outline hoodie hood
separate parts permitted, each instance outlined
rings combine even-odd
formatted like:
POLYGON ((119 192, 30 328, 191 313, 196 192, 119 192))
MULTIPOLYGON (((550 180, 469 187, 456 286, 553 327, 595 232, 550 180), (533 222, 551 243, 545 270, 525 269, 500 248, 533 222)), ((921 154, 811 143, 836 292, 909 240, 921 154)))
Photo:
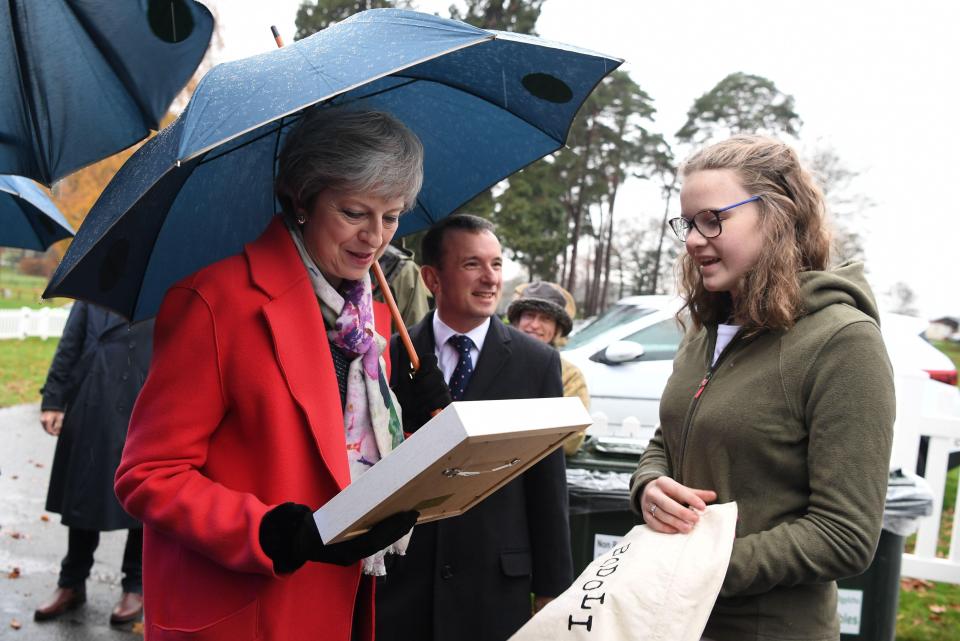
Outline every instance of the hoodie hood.
POLYGON ((873 319, 879 324, 879 313, 874 295, 864 276, 863 262, 848 262, 828 271, 814 271, 800 273, 800 292, 804 308, 803 315, 808 315, 834 304, 844 304, 854 307, 873 319))

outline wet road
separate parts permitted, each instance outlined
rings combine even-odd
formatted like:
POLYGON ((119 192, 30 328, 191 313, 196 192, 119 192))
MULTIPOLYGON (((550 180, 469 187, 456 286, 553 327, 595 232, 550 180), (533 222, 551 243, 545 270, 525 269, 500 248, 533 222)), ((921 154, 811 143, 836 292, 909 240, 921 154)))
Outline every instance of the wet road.
POLYGON ((50 640, 67 641, 135 641, 142 638, 129 625, 124 628, 112 628, 108 622, 110 612, 120 594, 120 566, 126 531, 104 533, 95 556, 96 562, 87 584, 87 604, 55 621, 40 623, 33 622, 33 611, 55 588, 61 559, 66 549, 67 529, 59 523, 59 516, 43 510, 56 439, 44 433, 39 423, 39 404, 0 409, 0 639, 28 641, 50 640))

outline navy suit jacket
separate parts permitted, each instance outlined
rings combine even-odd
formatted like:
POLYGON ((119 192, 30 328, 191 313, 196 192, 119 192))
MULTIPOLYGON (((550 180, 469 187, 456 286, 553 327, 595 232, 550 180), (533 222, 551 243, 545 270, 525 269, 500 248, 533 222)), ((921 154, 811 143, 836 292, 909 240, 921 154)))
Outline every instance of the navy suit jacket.
MULTIPOLYGON (((388 567, 388 575, 378 580, 376 609, 377 641, 505 641, 530 617, 530 593, 556 597, 572 583, 573 575, 563 449, 559 449, 463 515, 415 527, 406 557, 397 557, 388 567)), ((558 351, 493 318, 463 400, 483 400, 560 397, 563 391, 558 351)), ((435 347, 431 313, 410 329, 411 338, 419 354, 433 354, 435 347)), ((404 375, 409 370, 409 360, 396 336, 391 343, 392 376, 404 375)))

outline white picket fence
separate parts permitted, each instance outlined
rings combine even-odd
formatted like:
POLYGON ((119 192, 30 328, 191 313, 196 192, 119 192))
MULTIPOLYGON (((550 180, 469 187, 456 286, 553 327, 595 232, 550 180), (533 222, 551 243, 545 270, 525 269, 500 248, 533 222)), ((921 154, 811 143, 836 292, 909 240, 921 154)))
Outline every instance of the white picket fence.
POLYGON ((23 339, 29 337, 39 337, 43 339, 61 336, 69 313, 69 307, 32 309, 32 308, 23 307, 19 309, 0 310, 0 339, 23 339))
POLYGON ((909 471, 915 470, 920 436, 930 437, 924 475, 934 495, 933 514, 920 520, 914 552, 903 555, 901 572, 903 576, 960 584, 960 500, 954 506, 952 534, 946 558, 939 558, 936 553, 947 475, 948 454, 960 449, 960 393, 956 388, 931 380, 921 373, 898 373, 896 382, 897 400, 897 422, 894 438, 893 463, 909 471))

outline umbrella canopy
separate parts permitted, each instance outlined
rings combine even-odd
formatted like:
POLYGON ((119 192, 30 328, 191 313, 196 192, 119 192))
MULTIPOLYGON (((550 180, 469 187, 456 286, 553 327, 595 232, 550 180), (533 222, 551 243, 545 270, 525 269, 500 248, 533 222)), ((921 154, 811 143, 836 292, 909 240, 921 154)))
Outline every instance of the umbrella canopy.
POLYGON ((257 237, 277 211, 273 188, 276 155, 286 133, 306 106, 354 103, 392 113, 419 136, 425 147, 424 185, 413 211, 402 216, 399 234, 412 233, 444 217, 478 193, 539 158, 562 147, 576 111, 599 81, 623 61, 522 35, 482 30, 459 22, 404 10, 383 9, 364 12, 285 48, 216 67, 206 75, 181 117, 146 144, 123 166, 92 209, 44 295, 81 298, 106 306, 135 321, 154 315, 168 286, 203 266, 241 250, 244 243, 257 237))
POLYGON ((0 175, 0 246, 21 248, 44 252, 54 242, 73 236, 73 230, 52 201, 32 180, 18 176, 0 175))
POLYGON ((214 27, 210 11, 192 0, 11 0, 0 2, 0 144, 0 173, 27 176, 48 185, 77 169, 111 155, 146 137, 150 129, 156 129, 173 99, 193 74, 206 50, 214 27))

